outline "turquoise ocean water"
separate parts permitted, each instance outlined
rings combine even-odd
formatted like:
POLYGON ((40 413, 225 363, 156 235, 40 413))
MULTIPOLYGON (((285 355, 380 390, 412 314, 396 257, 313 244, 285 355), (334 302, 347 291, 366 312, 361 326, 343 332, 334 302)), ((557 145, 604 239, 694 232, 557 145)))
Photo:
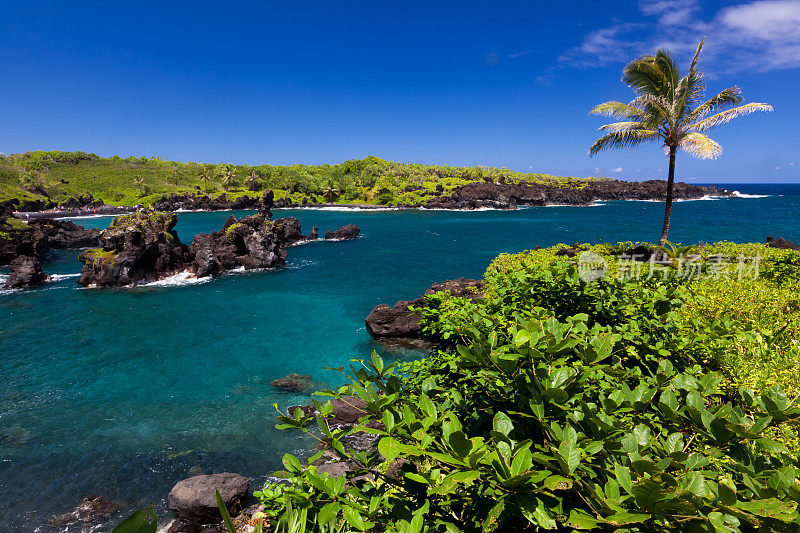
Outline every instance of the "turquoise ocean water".
MULTIPOLYGON (((57 252, 42 266, 58 280, 40 289, 0 293, 0 531, 33 531, 53 515, 70 511, 85 496, 93 494, 124 503, 118 518, 133 508, 153 504, 164 514, 166 494, 175 482, 197 472, 234 471, 254 478, 254 488, 279 466, 283 452, 306 453, 307 443, 274 428, 273 401, 283 407, 307 401, 308 396, 276 392, 269 382, 290 372, 311 374, 319 388, 342 383, 337 374, 322 367, 337 367, 379 348, 364 330, 364 318, 376 304, 417 297, 433 282, 460 276, 479 277, 494 256, 555 243, 654 240, 660 231, 663 203, 610 202, 593 207, 544 207, 505 211, 454 212, 440 211, 276 211, 273 217, 296 216, 307 233, 315 224, 323 232, 351 222, 361 227, 363 236, 353 242, 313 243, 289 249, 288 266, 274 271, 231 274, 203 283, 142 287, 124 290, 85 290, 77 287, 78 251, 57 252)), ((722 240, 763 242, 769 234, 800 242, 800 185, 736 185, 728 187, 756 197, 680 202, 674 206, 671 240, 687 243, 722 240)), ((177 230, 182 240, 190 244, 193 234, 218 229, 230 213, 181 213, 177 230)), ((76 221, 91 227, 106 227, 109 218, 76 221)), ((382 351, 389 358, 415 357, 416 353, 382 351)))

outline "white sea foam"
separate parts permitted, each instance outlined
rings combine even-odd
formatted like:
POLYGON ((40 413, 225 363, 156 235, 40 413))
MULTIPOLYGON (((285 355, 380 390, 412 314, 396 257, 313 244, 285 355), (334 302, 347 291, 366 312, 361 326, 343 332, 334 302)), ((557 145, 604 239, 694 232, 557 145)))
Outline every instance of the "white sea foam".
POLYGON ((769 196, 770 195, 749 194, 741 193, 738 191, 733 191, 733 195, 736 197, 741 198, 748 198, 752 199, 759 198, 764 198, 769 196))
POLYGON ((189 271, 184 271, 169 277, 156 281, 145 283, 138 285, 140 287, 144 286, 149 287, 157 286, 160 287, 169 287, 184 286, 205 283, 211 280, 211 277, 199 277, 199 278, 189 271))
POLYGON ((390 211, 400 210, 402 208, 396 207, 383 207, 369 208, 355 207, 333 206, 301 206, 297 207, 272 208, 273 211, 286 210, 310 210, 331 211, 354 212, 367 212, 390 211))
POLYGON ((51 281, 54 282, 60 281, 66 279, 75 278, 80 277, 80 273, 76 273, 72 274, 54 274, 50 275, 51 281))
POLYGON ((597 207, 601 206, 606 205, 604 201, 593 201, 592 203, 584 205, 562 204, 549 204, 542 206, 529 206, 532 207, 549 207, 547 208, 556 207, 597 207))
POLYGON ((116 213, 114 214, 97 214, 87 215, 67 216, 55 218, 55 220, 70 220, 91 219, 121 216, 127 214, 131 213, 116 213))

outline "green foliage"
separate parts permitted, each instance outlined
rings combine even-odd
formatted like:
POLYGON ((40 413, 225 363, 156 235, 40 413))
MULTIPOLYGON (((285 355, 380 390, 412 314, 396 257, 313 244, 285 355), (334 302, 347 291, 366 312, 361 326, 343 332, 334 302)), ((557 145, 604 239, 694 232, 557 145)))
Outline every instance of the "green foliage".
POLYGON ((267 188, 274 190, 276 198, 285 198, 298 203, 304 198, 348 203, 395 204, 422 205, 435 195, 447 194, 458 186, 479 181, 538 184, 582 189, 595 178, 563 177, 537 173, 521 173, 502 168, 478 167, 459 167, 389 162, 373 156, 346 161, 340 164, 279 166, 273 165, 242 165, 170 162, 155 158, 113 156, 106 158, 80 152, 61 152, 53 151, 0 156, 0 201, 11 198, 64 200, 69 197, 89 193, 105 202, 122 205, 151 204, 167 194, 225 191, 229 198, 234 199, 267 188), (244 176, 244 184, 248 190, 237 190, 236 176, 244 176))
MULTIPOLYGON (((423 320, 428 335, 444 341, 445 351, 396 370, 375 354, 352 371, 350 385, 322 395, 356 395, 366 403, 365 414, 357 428, 331 427, 331 402, 314 402, 320 414, 313 418, 299 410, 280 417, 278 427, 311 433, 332 453, 357 467, 345 477, 333 478, 287 454, 280 475, 289 482, 257 493, 273 517, 284 522, 300 508, 309 530, 326 523, 346 524, 350 531, 536 531, 540 530, 667 531, 799 531, 800 469, 797 452, 773 437, 777 431, 800 420, 797 395, 774 383, 756 389, 731 383, 731 374, 712 371, 726 356, 733 342, 749 343, 742 334, 746 318, 737 321, 712 313, 719 300, 707 301, 703 283, 723 285, 739 291, 751 281, 724 279, 683 280, 671 269, 666 277, 637 280, 614 275, 592 282, 582 281, 575 265, 551 249, 498 258, 487 271, 485 300, 464 300, 441 294, 429 297, 423 320), (378 436, 377 451, 351 449, 349 437, 361 430, 378 436)), ((701 250, 704 259, 736 249, 725 243, 701 250)), ((784 288, 767 279, 752 282, 771 285, 779 294, 784 288)), ((763 342, 776 344, 780 332, 772 332, 763 342)), ((597 253, 610 248, 596 245, 597 253)))

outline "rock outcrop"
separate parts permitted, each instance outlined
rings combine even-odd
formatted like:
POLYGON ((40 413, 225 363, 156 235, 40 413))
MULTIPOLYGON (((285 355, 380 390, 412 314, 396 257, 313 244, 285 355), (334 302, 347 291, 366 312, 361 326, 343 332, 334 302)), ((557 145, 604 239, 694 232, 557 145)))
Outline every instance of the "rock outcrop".
MULTIPOLYGON (((514 209, 519 205, 527 205, 532 206, 554 204, 577 205, 588 205, 597 200, 664 200, 666 195, 666 182, 662 180, 655 180, 639 182, 629 182, 614 180, 601 180, 589 182, 575 180, 560 186, 548 184, 516 184, 479 182, 467 184, 457 188, 450 194, 432 198, 426 203, 426 208, 453 209, 476 209, 481 208, 514 209)), ((704 196, 732 196, 729 191, 711 186, 700 186, 677 182, 674 188, 674 199, 700 198, 704 196)))
POLYGON ((19 256, 10 262, 10 274, 4 285, 4 289, 18 289, 40 285, 46 282, 48 278, 42 270, 38 260, 34 257, 28 256, 19 256))
POLYGON ((234 199, 229 199, 225 193, 217 197, 210 196, 206 194, 184 193, 165 196, 154 204, 155 209, 164 211, 195 210, 213 211, 222 210, 242 210, 259 209, 261 198, 257 196, 244 196, 234 199))
POLYGON ((339 228, 335 231, 326 231, 325 236, 325 240, 349 240, 357 238, 360 232, 360 228, 353 224, 349 224, 339 228))
POLYGON ((151 210, 144 210, 116 218, 109 227, 100 234, 100 248, 86 250, 78 256, 83 265, 79 282, 83 286, 109 287, 129 286, 140 282, 157 280, 183 270, 189 257, 189 249, 180 242, 174 228, 177 222, 177 216, 173 213, 168 213, 151 210))
POLYGON ((257 214, 240 219, 230 216, 221 229, 210 234, 199 234, 194 237, 189 253, 193 259, 186 268, 199 277, 212 275, 243 266, 246 270, 272 267, 284 264, 287 256, 285 242, 266 212, 257 214))
MULTIPOLYGON (((408 308, 413 307, 419 309, 425 307, 426 303, 424 296, 411 301, 398 301, 393 307, 383 304, 376 306, 365 319, 366 330, 375 338, 418 338, 421 332, 420 316, 408 308)), ((425 296, 445 291, 454 296, 473 299, 483 297, 482 289, 485 281, 461 277, 456 279, 434 284, 425 292, 425 296)))
POLYGON ((248 495, 249 485, 249 479, 234 473, 221 473, 219 474, 194 476, 177 483, 170 492, 167 499, 167 506, 181 518, 199 525, 204 524, 218 523, 221 519, 216 499, 217 490, 231 514, 239 512, 248 495))
POLYGON ((89 230, 70 221, 54 220, 33 220, 27 223, 12 217, 0 219, 0 265, 7 265, 15 258, 21 255, 33 256, 41 260, 44 255, 51 249, 83 248, 98 245, 100 230, 96 229, 89 230))
POLYGON ((766 240, 766 246, 779 249, 800 250, 800 245, 796 245, 792 242, 780 237, 776 239, 772 236, 768 236, 766 240))
MULTIPOLYGON (((107 287, 131 286, 141 282, 155 281, 180 272, 189 272, 199 277, 211 276, 238 268, 251 269, 270 268, 284 264, 287 256, 286 246, 309 239, 302 235, 299 221, 294 216, 271 221, 272 191, 267 191, 257 202, 258 213, 241 219, 230 215, 221 229, 210 234, 196 234, 190 247, 183 245, 174 230, 177 214, 148 209, 115 219, 111 226, 99 235, 100 248, 88 249, 79 256, 83 266, 79 283, 85 286, 107 287)), ((350 226, 340 229, 346 235, 354 233, 350 226)), ((359 228, 353 226, 356 235, 359 228)))

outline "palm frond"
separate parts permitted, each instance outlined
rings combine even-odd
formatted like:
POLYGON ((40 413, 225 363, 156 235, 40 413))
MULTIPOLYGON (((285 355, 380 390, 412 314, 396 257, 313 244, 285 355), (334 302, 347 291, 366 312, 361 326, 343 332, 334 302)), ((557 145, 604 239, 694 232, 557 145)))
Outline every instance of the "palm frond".
POLYGON ((645 115, 648 123, 654 127, 665 120, 669 120, 670 114, 671 104, 669 100, 663 96, 655 94, 641 94, 628 104, 629 105, 645 110, 645 115))
POLYGON ((647 124, 639 121, 623 121, 604 125, 597 129, 602 131, 615 132, 619 132, 633 130, 646 130, 650 129, 647 124))
POLYGON ((664 75, 656 65, 653 57, 644 57, 633 61, 624 68, 622 81, 637 93, 659 95, 663 95, 664 75))
POLYGON ((653 141, 660 138, 657 130, 647 129, 635 129, 616 132, 611 132, 603 136, 592 145, 589 150, 589 155, 592 156, 603 150, 625 148, 636 146, 643 143, 653 141))
POLYGON ((654 56, 654 64, 662 74, 664 82, 662 90, 667 91, 670 96, 674 99, 680 78, 680 72, 679 68, 666 49, 659 49, 654 56))
POLYGON ((615 101, 608 101, 594 107, 590 112, 591 114, 609 117, 626 118, 635 118, 643 115, 644 111, 631 103, 630 105, 615 101))
POLYGON ((715 159, 721 155, 722 151, 722 147, 718 143, 702 133, 692 132, 683 137, 679 145, 681 149, 693 156, 702 159, 715 159))
POLYGON ((688 127, 689 130, 698 132, 702 131, 706 131, 717 126, 724 124, 736 118, 750 114, 759 111, 773 111, 772 106, 764 103, 750 103, 720 112, 693 124, 688 127))
POLYGON ((733 86, 722 91, 698 106, 689 117, 690 121, 695 121, 701 119, 710 113, 721 110, 727 107, 738 104, 742 101, 741 91, 738 86, 733 86))

